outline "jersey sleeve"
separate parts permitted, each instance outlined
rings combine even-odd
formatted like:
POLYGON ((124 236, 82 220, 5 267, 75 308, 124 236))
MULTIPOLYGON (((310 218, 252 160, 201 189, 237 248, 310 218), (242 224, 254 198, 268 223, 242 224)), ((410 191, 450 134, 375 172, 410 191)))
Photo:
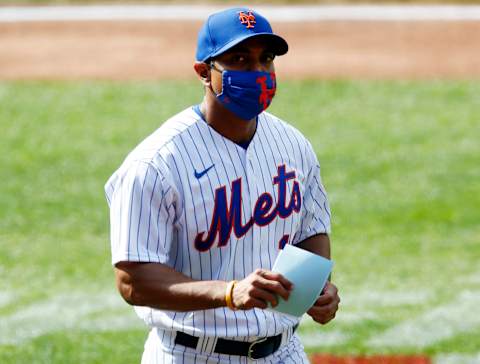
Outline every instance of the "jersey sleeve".
POLYGON ((172 246, 172 240, 174 232, 175 208, 175 199, 171 188, 164 177, 156 167, 146 162, 139 161, 132 164, 116 177, 114 183, 106 187, 107 197, 110 207, 111 244, 112 256, 112 265, 122 261, 151 262, 164 263, 168 262, 172 246))
POLYGON ((331 229, 330 224, 330 209, 326 192, 321 180, 320 171, 320 167, 315 156, 314 159, 314 163, 308 175, 307 175, 302 204, 303 205, 300 226, 293 239, 293 244, 297 244, 310 237, 322 233, 330 234, 331 229))

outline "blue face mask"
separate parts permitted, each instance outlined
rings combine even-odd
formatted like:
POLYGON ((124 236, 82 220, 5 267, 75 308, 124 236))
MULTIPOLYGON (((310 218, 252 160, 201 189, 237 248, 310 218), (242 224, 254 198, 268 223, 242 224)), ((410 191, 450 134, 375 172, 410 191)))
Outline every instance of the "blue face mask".
POLYGON ((240 71, 222 70, 222 92, 216 96, 222 105, 240 118, 248 121, 253 119, 269 106, 276 92, 276 80, 274 72, 251 71, 240 71))

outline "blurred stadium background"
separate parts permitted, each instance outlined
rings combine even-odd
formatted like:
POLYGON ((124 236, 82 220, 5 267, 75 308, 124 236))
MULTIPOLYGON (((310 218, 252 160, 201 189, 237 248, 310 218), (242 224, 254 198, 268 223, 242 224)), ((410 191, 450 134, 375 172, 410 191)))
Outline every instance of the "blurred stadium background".
MULTIPOLYGON (((379 7, 351 2, 249 1, 272 16, 273 28, 290 42, 291 51, 276 62, 280 89, 271 111, 292 123, 310 137, 320 161, 333 212, 333 255, 336 262, 334 278, 340 289, 343 304, 336 320, 323 328, 305 318, 299 330, 308 352, 320 363, 391 363, 480 364, 480 143, 480 7, 471 1, 369 2, 379 7), (310 6, 308 13, 320 15, 307 21, 298 9, 310 6), (279 17, 278 6, 297 5, 279 17)), ((28 20, 24 14, 39 14, 36 5, 123 5, 121 1, 8 1, 0 1, 0 274, 0 363, 138 363, 147 330, 115 292, 109 253, 108 214, 102 184, 133 147, 172 114, 201 100, 202 91, 192 72, 196 35, 205 11, 234 4, 230 2, 141 2, 148 6, 168 5, 164 9, 150 8, 150 12, 159 14, 157 19, 77 20, 66 19, 28 20), (164 19, 182 9, 191 19, 164 19)), ((120 8, 108 8, 103 14, 106 18, 120 8)), ((74 8, 73 13, 79 15, 86 9, 74 8)))

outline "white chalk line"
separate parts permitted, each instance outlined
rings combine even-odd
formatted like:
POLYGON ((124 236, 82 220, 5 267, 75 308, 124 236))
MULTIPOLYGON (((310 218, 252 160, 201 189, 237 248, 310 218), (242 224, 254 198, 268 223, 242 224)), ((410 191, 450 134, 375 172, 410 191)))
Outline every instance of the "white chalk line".
MULTIPOLYGON (((473 21, 480 20, 480 6, 476 5, 307 5, 303 6, 260 6, 253 8, 274 22, 324 21, 339 20, 352 21, 473 21)), ((70 21, 159 20, 205 20, 209 14, 224 8, 226 6, 200 5, 88 5, 86 6, 68 6, 0 7, 0 22, 70 21)))
POLYGON ((353 324, 362 323, 366 321, 378 320, 380 317, 378 314, 372 311, 349 312, 344 310, 340 310, 337 314, 335 318, 335 323, 343 323, 351 325, 353 324))
POLYGON ((0 308, 1 308, 8 305, 14 301, 15 297, 15 295, 9 292, 0 292, 0 308))
POLYGON ((480 364, 480 353, 474 354, 452 353, 443 354, 437 355, 433 358, 433 363, 436 364, 480 364))
POLYGON ((445 305, 435 307, 423 314, 401 323, 368 340, 369 345, 376 347, 409 347, 424 348, 440 341, 448 339, 460 333, 468 332, 476 329, 480 327, 480 315, 478 309, 480 306, 480 291, 467 291, 460 292, 459 298, 445 305))
POLYGON ((477 272, 466 277, 459 277, 455 280, 460 284, 472 284, 476 285, 480 284, 480 271, 477 272))
MULTIPOLYGON (((432 297, 431 293, 424 291, 409 292, 399 291, 374 291, 366 289, 355 292, 349 292, 341 295, 341 307, 335 319, 335 323, 347 326, 364 323, 365 321, 380 320, 381 316, 371 308, 385 308, 399 306, 409 306, 423 304, 429 301, 432 297)), ((316 323, 307 315, 304 315, 302 319, 302 326, 308 328, 304 331, 300 330, 299 334, 305 347, 319 347, 346 344, 352 337, 352 335, 340 329, 331 330, 316 323)))
POLYGON ((366 289, 362 291, 343 293, 341 298, 343 306, 354 307, 384 307, 416 305, 422 304, 428 302, 432 297, 432 293, 424 290, 410 291, 409 292, 403 291, 373 291, 369 289, 366 289))
MULTIPOLYGON (((132 308, 125 303, 116 292, 112 291, 95 293, 81 292, 62 293, 40 302, 35 302, 19 308, 13 313, 0 315, 0 344, 18 344, 45 334, 64 331, 83 331, 98 332, 108 330, 125 330, 145 327, 143 323, 135 314, 132 308)), ((367 340, 368 345, 380 348, 413 346, 422 348, 437 342, 480 327, 480 315, 476 315, 480 304, 480 291, 463 291, 457 299, 445 305, 433 307, 428 311, 410 320, 404 321, 367 340)), ((375 312, 376 308, 387 308, 396 305, 415 305, 429 302, 431 295, 427 293, 413 295, 397 291, 375 292, 364 290, 343 297, 341 311, 337 314, 336 323, 341 325, 332 329, 317 324, 306 314, 302 321, 303 330, 299 330, 305 347, 316 347, 347 344, 352 338, 351 325, 360 324, 367 320, 382 320, 382 314, 375 312)), ((4 304, 12 303, 15 295, 4 291, 0 297, 4 304)), ((453 361, 452 357, 443 355, 438 358, 440 364, 448 364, 453 361)), ((466 363, 478 359, 468 357, 466 363)))
POLYGON ((299 334, 301 341, 305 348, 309 348, 324 347, 336 345, 346 344, 350 339, 350 335, 341 330, 322 331, 321 328, 317 330, 312 332, 299 332, 299 334))
POLYGON ((83 292, 73 292, 58 295, 44 301, 33 303, 7 316, 0 316, 0 344, 18 344, 45 334, 67 330, 80 330, 97 331, 132 328, 137 327, 144 327, 143 323, 136 317, 132 310, 117 294, 107 293, 90 294, 83 292))

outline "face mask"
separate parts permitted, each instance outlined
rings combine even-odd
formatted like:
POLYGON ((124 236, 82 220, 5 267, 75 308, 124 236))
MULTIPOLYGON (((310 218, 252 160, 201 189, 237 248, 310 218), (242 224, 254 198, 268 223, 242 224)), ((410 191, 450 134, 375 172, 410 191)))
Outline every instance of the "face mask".
POLYGON ((276 81, 274 72, 248 71, 238 71, 222 70, 222 92, 216 96, 221 104, 240 118, 248 121, 254 118, 267 108, 270 104, 276 92, 276 81))

